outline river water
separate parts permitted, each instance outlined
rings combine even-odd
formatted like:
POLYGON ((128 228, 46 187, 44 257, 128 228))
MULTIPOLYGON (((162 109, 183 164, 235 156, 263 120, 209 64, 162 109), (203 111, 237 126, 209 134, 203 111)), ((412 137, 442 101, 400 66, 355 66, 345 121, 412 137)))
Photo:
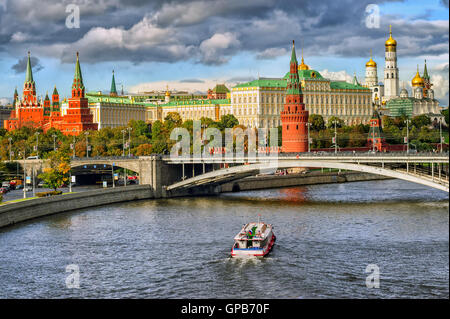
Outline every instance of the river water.
POLYGON ((447 193, 398 180, 385 180, 255 191, 225 194, 215 197, 139 201, 87 209, 42 218, 0 230, 0 297, 9 298, 270 298, 449 298, 449 204, 447 193), (229 259, 233 238, 244 223, 256 220, 259 213, 263 221, 273 224, 277 240, 272 252, 264 259, 229 259), (365 277, 376 274, 372 271, 365 273, 369 263, 379 268, 379 288, 367 288, 365 277), (65 279, 77 277, 65 268, 69 265, 79 269, 79 288, 68 288, 65 279))

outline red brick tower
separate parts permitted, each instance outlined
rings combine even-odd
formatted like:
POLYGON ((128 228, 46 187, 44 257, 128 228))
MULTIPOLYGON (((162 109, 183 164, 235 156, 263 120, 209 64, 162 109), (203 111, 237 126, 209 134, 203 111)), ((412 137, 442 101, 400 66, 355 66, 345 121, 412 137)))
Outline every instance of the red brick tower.
POLYGON ((283 111, 281 112, 282 130, 282 150, 284 153, 299 152, 307 152, 308 150, 307 124, 309 115, 305 109, 305 105, 303 102, 303 96, 299 79, 298 70, 298 64, 295 51, 294 40, 293 42, 290 65, 290 73, 286 89, 286 100, 283 111))
POLYGON ((383 135, 381 121, 378 111, 374 109, 372 117, 370 121, 370 129, 368 134, 367 145, 367 146, 372 148, 373 150, 381 152, 387 149, 387 145, 386 141, 383 135))
POLYGON ((64 135, 77 135, 86 130, 97 130, 98 124, 93 122, 93 116, 90 112, 88 105, 88 100, 85 96, 85 88, 83 82, 79 59, 79 55, 77 51, 77 58, 74 78, 72 86, 72 97, 68 99, 68 104, 67 114, 64 116, 59 128, 64 135))

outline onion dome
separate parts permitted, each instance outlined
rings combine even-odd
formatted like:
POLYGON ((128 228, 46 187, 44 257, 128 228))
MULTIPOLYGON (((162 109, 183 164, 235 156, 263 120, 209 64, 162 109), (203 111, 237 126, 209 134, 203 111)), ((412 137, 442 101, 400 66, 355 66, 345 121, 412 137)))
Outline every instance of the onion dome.
POLYGON ((415 76, 412 80, 412 82, 411 82, 413 87, 423 87, 424 85, 424 79, 420 76, 419 71, 419 67, 417 67, 417 71, 415 76))
POLYGON ((390 35, 388 39, 387 41, 386 39, 385 46, 388 47, 396 47, 397 43, 395 39, 392 38, 392 34, 391 25, 389 26, 390 30, 389 33, 390 35))
POLYGON ((372 56, 369 61, 366 63, 366 67, 377 67, 377 66, 376 62, 372 60, 372 56))
POLYGON ((308 70, 310 69, 309 66, 304 63, 303 52, 303 47, 302 50, 302 54, 301 63, 298 67, 298 70, 308 70))

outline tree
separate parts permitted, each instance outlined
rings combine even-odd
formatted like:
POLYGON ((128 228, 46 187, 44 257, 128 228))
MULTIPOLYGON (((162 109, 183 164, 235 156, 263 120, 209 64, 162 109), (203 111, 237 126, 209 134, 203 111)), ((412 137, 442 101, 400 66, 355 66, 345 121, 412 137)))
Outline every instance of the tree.
POLYGON ((423 127, 427 127, 431 125, 431 119, 426 115, 420 115, 412 118, 411 122, 412 126, 416 127, 416 128, 420 129, 423 127))
POLYGON ((319 131, 324 129, 325 128, 325 124, 324 120, 322 116, 317 114, 311 114, 309 117, 309 118, 308 122, 311 123, 311 129, 314 131, 319 131))
POLYGON ((49 158, 50 164, 49 162, 50 167, 44 169, 44 173, 40 174, 38 177, 43 180, 46 185, 50 188, 54 189, 55 191, 59 188, 65 183, 69 181, 69 177, 70 165, 69 159, 66 154, 58 151, 52 151, 49 155, 48 160, 49 158))
POLYGON ((152 145, 150 144, 142 144, 137 147, 135 152, 134 152, 136 156, 147 156, 152 154, 152 145))
POLYGON ((444 115, 444 119, 446 124, 448 125, 450 124, 449 121, 449 109, 448 107, 444 109, 441 112, 442 115, 444 115))
POLYGON ((338 117, 332 116, 328 119, 327 126, 329 128, 334 128, 335 126, 334 121, 337 121, 336 126, 338 128, 342 128, 344 125, 344 121, 338 117))
POLYGON ((238 125, 239 125, 239 122, 237 118, 232 114, 228 114, 222 116, 219 122, 219 126, 221 130, 223 130, 227 128, 233 128, 238 125))

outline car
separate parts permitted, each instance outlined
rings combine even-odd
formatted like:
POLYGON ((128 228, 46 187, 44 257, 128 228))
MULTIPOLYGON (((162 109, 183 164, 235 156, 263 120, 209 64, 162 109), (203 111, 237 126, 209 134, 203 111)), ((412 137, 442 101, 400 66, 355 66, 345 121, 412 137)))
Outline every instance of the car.
POLYGON ((26 158, 28 159, 39 159, 39 156, 30 156, 28 157, 26 158))
POLYGON ((45 182, 44 181, 40 181, 37 185, 37 187, 41 188, 44 187, 45 187, 45 182))
POLYGON ((15 189, 18 190, 20 190, 24 188, 25 187, 21 184, 19 185, 17 185, 15 189))
POLYGON ((30 186, 26 186, 25 189, 26 192, 32 191, 34 189, 30 186))
POLYGON ((4 187, 1 187, 0 190, 0 194, 6 194, 8 191, 9 190, 4 187))

